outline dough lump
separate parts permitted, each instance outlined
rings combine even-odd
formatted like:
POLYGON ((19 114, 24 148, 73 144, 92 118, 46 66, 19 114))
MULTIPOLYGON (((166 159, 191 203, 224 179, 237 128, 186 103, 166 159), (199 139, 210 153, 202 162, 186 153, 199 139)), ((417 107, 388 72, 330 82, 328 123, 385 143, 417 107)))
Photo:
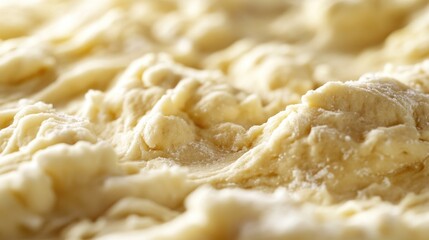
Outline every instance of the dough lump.
POLYGON ((2 0, 0 6, 0 65, 0 239, 309 239, 427 239, 429 219, 429 43, 429 2, 425 0, 305 0, 301 1, 289 0, 111 0, 99 1, 71 0, 2 0))

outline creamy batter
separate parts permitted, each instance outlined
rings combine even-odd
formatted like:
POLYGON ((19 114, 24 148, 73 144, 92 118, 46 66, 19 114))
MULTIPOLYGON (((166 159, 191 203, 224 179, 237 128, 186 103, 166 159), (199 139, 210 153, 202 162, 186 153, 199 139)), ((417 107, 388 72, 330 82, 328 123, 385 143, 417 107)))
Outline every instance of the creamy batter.
POLYGON ((174 239, 178 240, 225 239, 429 239, 429 0, 127 0, 1 0, 0 5, 0 178, 0 239, 174 239))

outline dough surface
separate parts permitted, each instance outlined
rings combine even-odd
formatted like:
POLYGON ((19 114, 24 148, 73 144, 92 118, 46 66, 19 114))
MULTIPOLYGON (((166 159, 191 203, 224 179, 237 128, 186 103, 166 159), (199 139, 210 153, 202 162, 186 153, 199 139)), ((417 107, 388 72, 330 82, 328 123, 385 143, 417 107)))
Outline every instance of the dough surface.
POLYGON ((247 0, 2 0, 0 6, 0 98, 0 239, 196 239, 429 239, 429 44, 429 0, 271 0, 267 1, 247 0))

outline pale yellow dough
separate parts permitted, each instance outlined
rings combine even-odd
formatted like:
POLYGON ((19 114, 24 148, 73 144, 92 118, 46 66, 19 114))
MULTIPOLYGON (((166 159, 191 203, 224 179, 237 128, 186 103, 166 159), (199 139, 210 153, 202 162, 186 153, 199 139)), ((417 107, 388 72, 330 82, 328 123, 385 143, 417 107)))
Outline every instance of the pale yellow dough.
POLYGON ((429 1, 422 0, 95 0, 1 0, 0 5, 0 160, 0 239, 169 239, 182 240, 339 239, 429 239, 429 1))

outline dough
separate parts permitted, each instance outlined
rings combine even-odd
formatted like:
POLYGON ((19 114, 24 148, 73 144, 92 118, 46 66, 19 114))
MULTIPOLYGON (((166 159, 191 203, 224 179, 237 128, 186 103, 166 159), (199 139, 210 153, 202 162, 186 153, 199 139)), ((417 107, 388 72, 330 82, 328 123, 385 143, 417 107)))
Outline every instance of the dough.
POLYGON ((268 0, 114 0, 96 1, 74 0, 2 0, 0 6, 0 86, 0 239, 340 239, 427 239, 429 235, 429 91, 429 0, 373 0, 268 0))

